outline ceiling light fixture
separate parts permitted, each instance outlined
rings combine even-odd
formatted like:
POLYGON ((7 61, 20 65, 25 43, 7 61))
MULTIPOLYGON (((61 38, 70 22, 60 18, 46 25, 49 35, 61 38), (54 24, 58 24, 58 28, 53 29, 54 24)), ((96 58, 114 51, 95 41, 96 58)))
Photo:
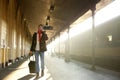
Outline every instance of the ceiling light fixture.
POLYGON ((50 9, 50 12, 54 11, 55 7, 55 4, 51 4, 50 7, 49 11, 50 9))
POLYGON ((50 16, 46 16, 48 17, 45 19, 50 21, 50 16))

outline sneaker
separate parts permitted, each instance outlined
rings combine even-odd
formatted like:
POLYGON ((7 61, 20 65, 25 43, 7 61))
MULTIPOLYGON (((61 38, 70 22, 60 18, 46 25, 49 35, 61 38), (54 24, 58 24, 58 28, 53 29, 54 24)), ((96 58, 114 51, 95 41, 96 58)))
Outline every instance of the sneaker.
POLYGON ((36 73, 36 75, 35 79, 38 79, 39 77, 39 73, 36 73))
POLYGON ((41 76, 44 76, 44 70, 41 71, 41 76))

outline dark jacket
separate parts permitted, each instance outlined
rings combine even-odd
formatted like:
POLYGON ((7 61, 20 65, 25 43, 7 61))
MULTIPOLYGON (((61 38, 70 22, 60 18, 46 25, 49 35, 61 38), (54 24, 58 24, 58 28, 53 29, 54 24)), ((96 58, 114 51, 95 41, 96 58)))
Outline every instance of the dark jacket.
MULTIPOLYGON (((40 42, 39 46, 40 44, 40 52, 43 52, 47 50, 46 45, 46 40, 48 40, 48 37, 46 33, 44 32, 42 32, 42 36, 40 42)), ((33 35, 31 49, 30 47, 30 51, 35 51, 36 45, 37 41, 36 43, 37 39, 36 41, 37 37, 37 33, 35 32, 33 35)))

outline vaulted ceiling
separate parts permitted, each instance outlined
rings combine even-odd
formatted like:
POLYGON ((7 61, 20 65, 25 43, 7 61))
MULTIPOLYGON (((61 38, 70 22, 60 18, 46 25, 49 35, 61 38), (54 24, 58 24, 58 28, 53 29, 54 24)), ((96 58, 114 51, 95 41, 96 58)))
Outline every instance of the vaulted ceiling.
POLYGON ((79 17, 83 15, 89 8, 91 3, 91 1, 93 1, 93 3, 98 3, 96 2, 101 1, 99 0, 18 0, 18 2, 23 13, 25 18, 26 19, 28 23, 28 27, 32 35, 36 30, 38 25, 39 25, 41 22, 44 26, 46 22, 46 16, 50 16, 50 24, 48 25, 53 26, 53 30, 48 30, 47 33, 50 38, 51 38, 71 24, 71 23, 79 17), (54 6, 54 10, 52 11, 50 11, 50 6, 52 5, 54 6))

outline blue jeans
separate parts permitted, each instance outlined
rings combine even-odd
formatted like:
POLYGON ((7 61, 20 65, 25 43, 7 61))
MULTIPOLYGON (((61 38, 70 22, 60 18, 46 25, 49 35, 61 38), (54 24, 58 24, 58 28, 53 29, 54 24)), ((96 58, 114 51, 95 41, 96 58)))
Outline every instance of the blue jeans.
POLYGON ((36 73, 40 72, 40 66, 41 66, 41 69, 44 70, 44 52, 35 51, 35 61, 36 61, 36 73), (40 62, 41 62, 41 65, 40 65, 40 62), (41 55, 39 56, 39 55, 41 55), (40 60, 42 60, 40 61, 40 60))

